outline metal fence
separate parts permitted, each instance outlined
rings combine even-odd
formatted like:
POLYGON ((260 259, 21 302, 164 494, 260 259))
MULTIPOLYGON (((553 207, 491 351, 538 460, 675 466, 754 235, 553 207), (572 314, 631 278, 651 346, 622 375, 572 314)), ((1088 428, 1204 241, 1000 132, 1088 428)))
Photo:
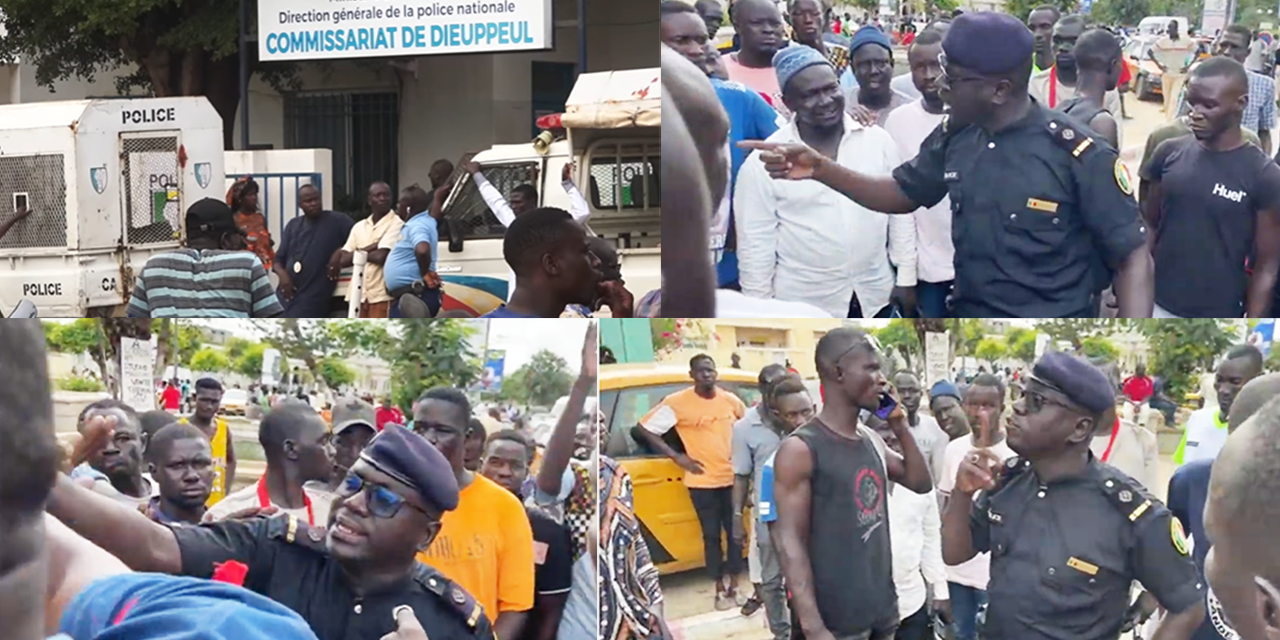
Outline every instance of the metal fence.
POLYGON ((228 174, 226 178, 227 189, 237 180, 248 174, 259 186, 259 208, 266 220, 272 238, 275 242, 275 249, 279 249, 281 236, 288 221, 302 214, 298 206, 297 192, 304 185, 314 185, 323 194, 323 174, 316 172, 294 173, 228 174))
POLYGON ((602 144, 592 151, 588 195, 593 208, 606 211, 639 210, 660 207, 659 169, 660 147, 656 144, 633 144, 602 144))
POLYGON ((137 136, 125 134, 122 138, 121 168, 125 202, 125 218, 127 229, 127 243, 132 244, 145 244, 173 242, 180 227, 179 179, 181 175, 178 159, 178 141, 176 136, 137 136))
POLYGON ((0 156, 0 222, 7 221, 16 209, 20 199, 24 196, 32 213, 24 220, 15 224, 0 242, 0 249, 67 247, 67 194, 63 155, 0 156))
POLYGON ((393 92, 375 93, 316 93, 287 95, 285 101, 285 148, 327 148, 332 150, 334 209, 351 212, 362 209, 366 201, 366 188, 375 181, 384 181, 391 185, 394 197, 398 180, 398 151, 399 95, 393 92))

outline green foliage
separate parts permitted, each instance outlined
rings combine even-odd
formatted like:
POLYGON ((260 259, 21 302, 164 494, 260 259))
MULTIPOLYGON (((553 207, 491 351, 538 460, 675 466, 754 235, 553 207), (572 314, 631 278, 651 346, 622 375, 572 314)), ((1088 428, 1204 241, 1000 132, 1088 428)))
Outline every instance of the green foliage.
POLYGON ((65 391, 82 392, 95 392, 102 391, 104 387, 100 380, 91 378, 75 376, 74 377, 60 378, 55 381, 58 388, 65 391))
POLYGON ((1003 338, 995 337, 987 337, 981 339, 976 348, 974 353, 974 357, 989 362, 994 369, 997 362, 1008 355, 1008 346, 1006 342, 1003 338))
POLYGON ((1005 337, 1008 348, 1008 356, 1026 363, 1031 363, 1035 357, 1035 346, 1038 333, 1036 331, 1020 327, 1014 327, 1007 332, 1005 337))
POLYGON ((240 358, 243 353, 255 344, 253 341, 244 338, 236 337, 231 337, 226 342, 224 346, 228 357, 234 361, 240 358))
POLYGON ((1086 358, 1102 358, 1109 362, 1115 362, 1119 355, 1119 349, 1107 338, 1100 336, 1091 336, 1086 338, 1082 341, 1081 352, 1086 358))
MULTIPOLYGON (((466 388, 479 379, 481 372, 481 360, 468 341, 475 331, 467 321, 453 319, 439 319, 430 321, 405 321, 398 324, 399 336, 382 345, 380 355, 392 365, 392 400, 397 406, 408 407, 426 390, 435 386, 448 386, 466 388)), ((389 323, 382 321, 373 324, 384 325, 389 323)))
MULTIPOLYGON (((1149 15, 1161 15, 1152 13, 1152 0, 1098 0, 1093 4, 1090 14, 1093 19, 1099 23, 1113 25, 1125 25, 1136 26, 1145 17, 1149 15)), ((1191 15, 1189 14, 1162 14, 1166 15, 1191 15)))
POLYGON ((46 322, 42 323, 45 333, 46 343, 49 349, 56 352, 71 354, 90 353, 99 349, 103 345, 104 337, 100 323, 97 319, 82 318, 69 323, 60 323, 46 322))
POLYGON ((235 360, 232 365, 234 371, 253 379, 257 379, 261 376, 263 363, 263 355, 268 346, 258 343, 245 348, 235 360))
POLYGON ((986 326, 982 319, 956 319, 948 329, 952 332, 951 341, 956 357, 969 356, 977 357, 976 352, 986 332, 986 326))
POLYGON ((923 356, 923 349, 918 335, 915 320, 902 318, 890 320, 889 324, 877 330, 874 335, 877 341, 885 348, 891 350, 900 357, 908 370, 914 370, 913 363, 919 358, 923 356))
POLYGON ((544 349, 536 353, 530 362, 504 378, 502 389, 498 397, 503 400, 509 400, 523 405, 551 406, 559 398, 568 394, 573 382, 573 376, 566 361, 552 352, 544 349))
POLYGON ((1136 322, 1137 329, 1147 338, 1151 350, 1147 370, 1152 374, 1164 378, 1167 396, 1176 401, 1196 387, 1195 379, 1197 374, 1211 367, 1214 359, 1238 339, 1230 330, 1229 321, 1220 319, 1183 319, 1178 321, 1160 320, 1140 320, 1136 322))
POLYGON ((1029 16, 1032 9, 1042 4, 1048 4, 1058 7, 1062 15, 1066 15, 1075 12, 1079 5, 1078 0, 1062 0, 1051 2, 1045 2, 1041 0, 1006 0, 1003 7, 1004 12, 1016 17, 1025 23, 1029 16))
POLYGON ((207 347, 199 350, 186 362, 188 367, 194 372, 222 373, 231 370, 232 363, 228 356, 221 351, 207 347))
POLYGON ((1278 348, 1273 345, 1264 364, 1264 369, 1268 372, 1280 372, 1280 348, 1278 348))
POLYGON ((1079 351, 1082 347, 1084 339, 1091 336, 1109 333, 1123 329, 1126 325, 1126 320, 1094 319, 1053 319, 1040 321, 1036 326, 1039 331, 1049 335, 1053 341, 1067 341, 1071 343, 1073 350, 1079 351))
POLYGON ((334 389, 349 386, 355 382, 356 372, 338 357, 326 357, 319 364, 319 375, 329 387, 334 389))

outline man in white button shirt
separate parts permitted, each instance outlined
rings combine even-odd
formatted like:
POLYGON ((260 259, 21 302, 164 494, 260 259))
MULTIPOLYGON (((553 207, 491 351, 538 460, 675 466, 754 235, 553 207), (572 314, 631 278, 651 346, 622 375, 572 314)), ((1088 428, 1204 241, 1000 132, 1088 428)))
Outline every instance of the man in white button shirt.
MULTIPOLYGON (((538 207, 538 191, 532 184, 521 184, 512 189, 509 201, 485 177, 479 164, 469 159, 461 164, 471 175, 482 197, 499 222, 506 227, 510 226, 517 216, 538 207)), ((591 215, 588 203, 571 179, 573 167, 573 163, 566 163, 562 171, 562 186, 568 195, 570 205, 568 211, 576 222, 582 223, 591 215)), ((514 272, 509 270, 508 279, 507 302, 516 288, 516 280, 514 272)))
MULTIPOLYGON (((941 556, 941 522, 935 490, 920 495, 891 482, 887 498, 894 579, 901 621, 894 637, 895 640, 933 640, 934 636, 929 604, 945 619, 950 619, 951 615, 946 569, 941 556)), ((900 442, 886 425, 876 431, 884 438, 887 447, 899 455, 903 455, 900 442)))
MULTIPOLYGON (((746 160, 740 172, 734 193, 741 289, 749 297, 806 302, 836 317, 889 317, 891 297, 908 309, 913 307, 916 278, 915 229, 912 218, 872 212, 817 181, 776 181, 769 177, 757 151, 746 160)), ((846 168, 873 175, 888 175, 899 163, 899 153, 891 137, 881 127, 862 127, 845 113, 844 99, 833 67, 822 54, 809 47, 793 46, 780 50, 773 61, 788 109, 795 114, 790 124, 768 138, 769 143, 803 143, 846 168)))

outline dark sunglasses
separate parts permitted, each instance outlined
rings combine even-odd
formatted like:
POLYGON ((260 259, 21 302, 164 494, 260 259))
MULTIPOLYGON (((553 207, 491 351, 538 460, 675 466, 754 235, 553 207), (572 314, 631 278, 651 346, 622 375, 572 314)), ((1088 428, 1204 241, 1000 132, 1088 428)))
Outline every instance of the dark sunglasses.
POLYGON ((344 499, 351 497, 364 490, 369 511, 375 517, 389 519, 395 516, 403 506, 409 506, 429 516, 426 511, 409 502, 402 496, 388 488, 366 481, 355 473, 348 473, 338 491, 338 496, 344 499))
POLYGON ((1046 404, 1053 404, 1071 410, 1077 410, 1072 405, 1050 398, 1034 390, 1026 389, 1023 394, 1025 399, 1026 414, 1034 414, 1040 412, 1046 404))

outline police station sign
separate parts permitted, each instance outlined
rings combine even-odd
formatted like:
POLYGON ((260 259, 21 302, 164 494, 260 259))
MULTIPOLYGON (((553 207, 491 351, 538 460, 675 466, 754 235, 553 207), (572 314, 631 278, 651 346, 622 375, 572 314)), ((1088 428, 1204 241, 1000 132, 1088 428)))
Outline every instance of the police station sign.
POLYGON ((541 50, 553 48, 552 0, 260 0, 258 14, 258 41, 260 60, 271 61, 415 56, 419 55, 541 50))

